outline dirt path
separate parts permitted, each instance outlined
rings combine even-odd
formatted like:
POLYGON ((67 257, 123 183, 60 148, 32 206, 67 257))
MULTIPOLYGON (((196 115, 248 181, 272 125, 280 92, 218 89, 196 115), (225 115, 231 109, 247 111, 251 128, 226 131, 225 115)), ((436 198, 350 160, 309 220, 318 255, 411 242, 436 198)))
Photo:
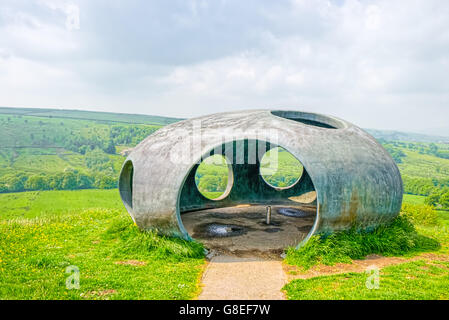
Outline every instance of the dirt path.
POLYGON ((276 300, 285 299, 284 293, 280 291, 286 283, 287 279, 280 260, 269 260, 259 257, 241 257, 226 255, 220 255, 212 258, 205 271, 202 278, 202 282, 203 290, 197 299, 204 300, 209 300, 213 299, 224 300, 236 299, 240 300, 264 300, 271 299, 276 300))
POLYGON ((369 266, 375 266, 379 268, 383 268, 392 265, 414 261, 419 260, 432 261, 436 260, 441 261, 449 261, 449 255, 430 253, 424 253, 411 258, 397 257, 385 257, 377 255, 372 255, 368 256, 363 260, 355 260, 350 264, 338 263, 333 266, 328 266, 322 265, 316 266, 306 271, 300 271, 296 266, 283 265, 284 271, 286 273, 288 281, 296 279, 308 279, 313 277, 331 275, 352 272, 364 272, 369 266))

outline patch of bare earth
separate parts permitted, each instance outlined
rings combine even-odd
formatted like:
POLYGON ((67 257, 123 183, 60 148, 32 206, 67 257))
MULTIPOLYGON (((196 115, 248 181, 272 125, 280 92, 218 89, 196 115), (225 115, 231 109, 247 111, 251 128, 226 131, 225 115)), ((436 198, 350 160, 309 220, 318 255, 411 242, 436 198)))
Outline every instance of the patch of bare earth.
POLYGON ((103 297, 110 295, 115 294, 117 291, 113 289, 108 289, 106 290, 90 291, 84 294, 82 294, 80 295, 84 297, 87 298, 103 297))
POLYGON ((364 272, 368 267, 375 266, 379 268, 383 268, 392 265, 419 260, 423 260, 427 262, 438 261, 449 261, 449 255, 430 253, 424 253, 410 258, 398 257, 385 257, 378 255, 369 255, 363 260, 355 260, 350 264, 342 263, 338 263, 332 266, 318 265, 308 270, 304 271, 301 270, 295 266, 283 264, 283 269, 287 276, 288 281, 296 279, 307 279, 320 276, 332 275, 353 272, 364 272))
POLYGON ((120 265, 127 265, 138 266, 142 266, 146 265, 146 263, 145 261, 131 260, 126 260, 124 261, 116 261, 115 264, 120 265))

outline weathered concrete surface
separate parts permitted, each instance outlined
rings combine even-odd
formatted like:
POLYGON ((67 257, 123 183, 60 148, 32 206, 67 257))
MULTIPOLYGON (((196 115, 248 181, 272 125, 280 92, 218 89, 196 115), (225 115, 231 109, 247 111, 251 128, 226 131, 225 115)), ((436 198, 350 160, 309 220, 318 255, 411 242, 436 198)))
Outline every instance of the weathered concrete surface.
POLYGON ((286 276, 283 270, 282 261, 270 260, 266 260, 259 258, 249 258, 221 255, 212 258, 202 278, 202 291, 197 299, 202 300, 282 300, 286 298, 281 290, 286 283, 286 276))
POLYGON ((232 206, 238 204, 272 204, 295 203, 288 198, 312 192, 314 188, 312 181, 306 169, 298 182, 290 188, 284 189, 277 189, 267 184, 259 173, 260 167, 260 160, 266 151, 276 147, 278 145, 262 140, 248 139, 227 142, 212 150, 208 155, 218 153, 223 154, 230 160, 232 175, 231 179, 232 187, 225 198, 219 201, 207 199, 201 195, 195 184, 195 174, 199 164, 195 164, 187 176, 181 191, 179 206, 181 212, 209 208, 232 206), (255 157, 251 161, 251 155, 255 157), (239 159, 239 153, 242 160, 239 159))
POLYGON ((217 208, 246 203, 263 204, 292 204, 291 199, 315 190, 317 194, 317 217, 313 228, 309 234, 345 229, 355 226, 369 228, 390 220, 399 213, 402 200, 402 182, 398 168, 389 155, 375 139, 361 129, 345 121, 332 117, 317 114, 289 111, 251 110, 210 115, 178 122, 164 127, 145 139, 129 154, 121 174, 119 187, 122 198, 128 211, 140 228, 156 228, 163 233, 190 238, 182 223, 181 212, 203 208, 217 208), (223 153, 232 161, 244 159, 243 163, 233 162, 234 183, 227 198, 219 201, 208 200, 199 193, 191 178, 200 160, 213 153, 223 153), (270 189, 258 174, 258 164, 265 150, 280 145, 294 155, 304 165, 305 173, 298 184, 287 190, 270 189), (224 147, 233 145, 229 151, 224 147))
POLYGON ((279 209, 286 207, 276 206, 272 206, 272 216, 270 225, 266 225, 266 207, 257 205, 248 207, 233 207, 195 211, 182 214, 183 224, 190 235, 197 240, 201 241, 208 249, 214 251, 215 254, 221 254, 243 256, 253 256, 279 258, 280 256, 288 246, 295 246, 304 239, 312 228, 316 217, 316 207, 312 206, 296 206, 304 215, 300 217, 291 217, 279 214, 279 209), (206 226, 215 225, 224 225, 230 224, 241 227, 241 231, 231 236, 220 236, 210 235, 206 226))

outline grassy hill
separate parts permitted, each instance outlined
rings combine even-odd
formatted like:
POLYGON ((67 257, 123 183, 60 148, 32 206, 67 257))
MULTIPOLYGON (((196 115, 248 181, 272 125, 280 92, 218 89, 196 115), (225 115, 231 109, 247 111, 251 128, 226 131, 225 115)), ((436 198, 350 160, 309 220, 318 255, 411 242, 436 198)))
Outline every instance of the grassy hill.
POLYGON ((167 117, 137 114, 114 113, 78 110, 56 109, 23 108, 18 108, 0 107, 0 114, 11 115, 18 115, 30 117, 47 118, 58 118, 80 120, 88 120, 100 122, 113 123, 141 124, 166 125, 181 120, 180 118, 171 118, 167 117))
MULTIPOLYGON (((134 115, 66 110, 0 108, 0 193, 1 212, 0 218, 0 246, 0 284, 0 299, 192 299, 199 293, 199 280, 204 269, 204 252, 201 244, 139 231, 123 207, 117 190, 83 190, 65 191, 75 189, 111 189, 116 187, 117 178, 124 156, 120 154, 163 126, 179 119, 134 115), (67 290, 65 284, 72 266, 80 268, 80 290, 67 290), (40 190, 27 192, 14 191, 40 190)), ((388 277, 394 277, 394 281, 383 280, 380 291, 365 289, 366 273, 356 273, 292 281, 285 288, 289 299, 320 298, 399 298, 447 298, 448 266, 423 265, 419 260, 407 264, 383 269, 388 277), (416 273, 425 268, 434 268, 429 272, 410 278, 410 272, 416 273)), ((419 214, 428 193, 445 190, 449 185, 449 145, 439 140, 415 141, 408 134, 397 140, 389 140, 387 135, 376 136, 399 165, 405 184, 405 203, 416 207, 419 214)), ((415 223, 420 234, 436 239, 441 245, 438 254, 447 254, 449 246, 448 229, 449 211, 438 210, 437 222, 431 225, 415 223)), ((279 169, 263 173, 268 183, 275 185, 294 183, 299 175, 295 161, 283 150, 279 155, 279 169)), ((202 178, 207 177, 215 189, 211 193, 221 193, 224 185, 218 176, 226 177, 227 166, 209 166, 198 169, 198 185, 209 191, 209 185, 202 178)), ((409 245, 410 236, 417 236, 400 230, 401 237, 388 237, 402 248, 409 245)), ((377 244, 395 248, 370 237, 360 242, 376 249, 377 244)), ((359 244, 345 239, 346 247, 360 248, 359 244)), ((326 244, 316 252, 333 253, 326 244)))
POLYGON ((440 158, 433 155, 425 154, 420 154, 419 152, 407 150, 403 150, 404 154, 406 155, 401 163, 398 164, 402 174, 405 176, 409 176, 427 178, 431 177, 440 180, 449 178, 449 159, 440 158))
POLYGON ((0 110, 0 192, 11 192, 29 190, 64 189, 105 188, 112 188, 116 186, 116 179, 123 161, 123 157, 120 152, 135 145, 162 126, 180 120, 178 119, 153 116, 69 110, 11 108, 2 108, 0 110))
POLYGON ((435 192, 449 192, 449 144, 424 143, 389 141, 380 140, 383 145, 390 153, 400 169, 404 185, 404 189, 405 193, 420 195, 428 195, 435 192))
POLYGON ((1 211, 0 217, 0 299, 69 299, 73 300, 90 299, 190 299, 196 296, 198 291, 198 280, 204 265, 204 251, 200 243, 183 241, 179 239, 160 237, 153 233, 140 232, 134 224, 121 203, 117 190, 82 190, 78 191, 47 191, 0 194, 1 211), (66 282, 74 267, 79 271, 79 290, 67 290, 66 282))
POLYGON ((377 139, 380 139, 390 141, 404 141, 409 142, 407 141, 430 143, 449 143, 449 136, 437 136, 421 134, 417 133, 403 132, 388 130, 364 129, 372 135, 377 139))
MULTIPOLYGON (((56 109, 8 108, 0 107, 0 192, 11 192, 37 190, 65 190, 99 188, 116 188, 117 179, 124 157, 125 151, 137 144, 147 136, 163 126, 181 119, 156 116, 56 109)), ((426 196, 437 190, 445 190, 449 185, 449 138, 391 131, 368 130, 378 139, 397 162, 403 177, 406 193, 426 196)), ((288 183, 283 176, 296 180, 291 170, 282 170, 271 178, 270 183, 288 183)), ((210 182, 218 186, 217 179, 203 172, 210 182)), ((203 181, 202 186, 205 191, 220 192, 217 188, 209 190, 203 181)), ((293 167, 286 164, 284 169, 293 167)))

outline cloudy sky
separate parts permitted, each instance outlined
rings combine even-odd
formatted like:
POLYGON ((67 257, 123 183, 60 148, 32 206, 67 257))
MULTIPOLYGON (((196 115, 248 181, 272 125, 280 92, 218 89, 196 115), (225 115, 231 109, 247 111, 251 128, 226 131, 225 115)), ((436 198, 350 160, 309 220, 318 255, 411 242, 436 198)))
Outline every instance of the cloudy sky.
POLYGON ((0 0, 0 105, 16 107, 49 107, 188 117, 215 112, 255 108, 274 108, 306 110, 339 116, 367 128, 390 129, 449 135, 449 0, 284 0, 280 1, 244 0, 174 1, 96 0, 0 0))

